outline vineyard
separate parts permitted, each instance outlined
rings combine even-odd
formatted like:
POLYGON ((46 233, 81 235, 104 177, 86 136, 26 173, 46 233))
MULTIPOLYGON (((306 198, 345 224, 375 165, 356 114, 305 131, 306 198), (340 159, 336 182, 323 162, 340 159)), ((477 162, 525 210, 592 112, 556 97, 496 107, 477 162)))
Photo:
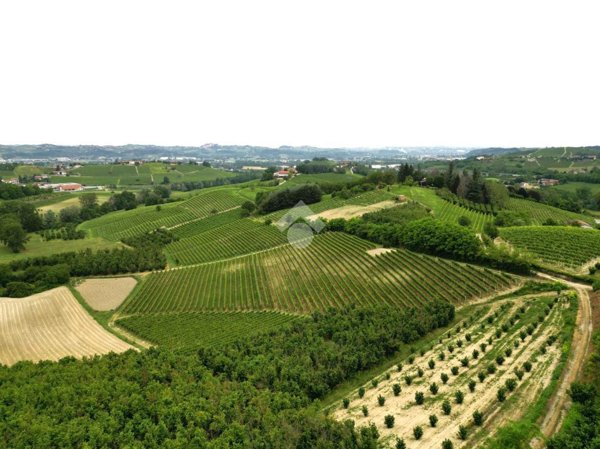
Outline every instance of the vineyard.
POLYGON ((155 344, 173 349, 191 351, 197 345, 208 346, 227 344, 244 337, 270 331, 299 319, 297 316, 275 312, 266 312, 196 313, 162 314, 126 317, 117 321, 119 326, 140 336, 145 340, 155 344))
MULTIPOLYGON (((190 237, 184 238, 172 243, 165 248, 166 255, 178 265, 186 265, 221 260, 271 248, 287 243, 286 235, 274 226, 249 219, 243 218, 204 232, 198 233, 190 237)), ((195 223, 201 224, 205 219, 195 223)))
POLYGON ((199 194, 185 201, 163 205, 159 208, 154 206, 142 207, 129 211, 121 211, 109 214, 81 224, 80 229, 89 231, 92 236, 100 236, 114 241, 133 236, 162 227, 170 228, 202 219, 239 206, 245 201, 232 189, 218 189, 199 194))
POLYGON ((568 221, 578 220, 586 222, 593 222, 592 217, 567 211, 533 201, 515 198, 510 198, 508 204, 508 209, 517 212, 522 213, 530 218, 532 225, 541 225, 549 219, 552 219, 561 224, 567 224, 568 221))
POLYGON ((573 227, 535 226, 515 227, 501 229, 501 236, 515 247, 530 254, 544 263, 559 266, 564 266, 571 269, 576 269, 593 259, 600 257, 600 232, 595 230, 577 228, 573 227))
POLYGON ((493 221, 493 215, 468 209, 459 205, 446 200, 437 195, 434 190, 417 187, 400 186, 394 188, 393 192, 405 195, 414 201, 416 201, 431 209, 435 218, 444 221, 457 224, 460 217, 464 216, 470 219, 471 223, 470 227, 477 233, 482 233, 485 223, 493 221))
POLYGON ((506 288, 514 283, 514 279, 508 275, 468 265, 421 255, 403 250, 397 250, 374 256, 366 252, 375 246, 366 241, 341 233, 327 233, 316 237, 311 245, 303 250, 286 245, 274 249, 229 260, 153 273, 145 277, 141 285, 123 306, 123 314, 170 312, 262 310, 277 310, 298 313, 306 313, 353 302, 359 304, 374 304, 383 303, 399 306, 424 304, 434 298, 443 298, 458 304, 474 297, 487 295, 506 288))
POLYGON ((90 164, 72 170, 68 176, 51 176, 52 182, 76 182, 87 185, 154 185, 162 183, 166 176, 170 182, 204 181, 235 176, 230 172, 197 165, 182 164, 176 165, 169 165, 161 163, 147 163, 140 165, 104 164, 90 164))
POLYGON ((172 228, 173 233, 178 237, 183 239, 189 237, 211 230, 230 223, 240 218, 241 214, 239 209, 236 209, 216 214, 206 218, 197 220, 172 228))

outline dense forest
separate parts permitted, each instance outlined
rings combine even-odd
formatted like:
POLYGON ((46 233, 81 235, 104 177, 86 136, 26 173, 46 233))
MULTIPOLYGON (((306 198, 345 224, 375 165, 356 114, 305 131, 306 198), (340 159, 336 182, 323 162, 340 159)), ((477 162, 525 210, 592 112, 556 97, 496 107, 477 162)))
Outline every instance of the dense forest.
POLYGON ((434 301, 427 309, 361 308, 352 307, 315 314, 310 319, 297 321, 290 326, 218 349, 199 348, 196 355, 186 355, 158 349, 77 360, 68 357, 58 362, 20 362, 10 368, 0 366, 0 446, 18 448, 88 447, 173 448, 322 448, 377 449, 378 431, 373 427, 356 429, 351 422, 337 422, 323 415, 313 400, 321 398, 335 386, 360 370, 370 367, 436 327, 447 325, 454 317, 454 306, 442 301, 434 301))

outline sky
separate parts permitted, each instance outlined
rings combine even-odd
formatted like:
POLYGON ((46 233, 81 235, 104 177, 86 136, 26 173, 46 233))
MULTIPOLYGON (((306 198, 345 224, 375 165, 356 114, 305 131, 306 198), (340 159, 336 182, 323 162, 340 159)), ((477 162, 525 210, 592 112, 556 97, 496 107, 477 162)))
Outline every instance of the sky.
POLYGON ((600 145, 600 36, 597 29, 600 5, 597 1, 461 1, 402 1, 264 0, 164 1, 142 0, 63 1, 0 0, 0 144, 33 144, 37 143, 117 145, 131 143, 165 145, 201 145, 207 143, 263 145, 309 145, 325 147, 442 146, 462 147, 600 145))

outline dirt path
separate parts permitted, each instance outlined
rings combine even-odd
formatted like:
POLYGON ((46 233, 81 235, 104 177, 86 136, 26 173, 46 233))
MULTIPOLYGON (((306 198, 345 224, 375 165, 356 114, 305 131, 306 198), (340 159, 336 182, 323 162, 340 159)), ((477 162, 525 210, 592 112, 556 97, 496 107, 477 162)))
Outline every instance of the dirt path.
MULTIPOLYGON (((570 356, 560 384, 552 397, 547 407, 548 411, 539 428, 545 437, 550 437, 560 428, 570 404, 570 400, 567 392, 572 382, 576 380, 584 365, 590 346, 592 331, 592 318, 589 294, 590 287, 586 285, 567 281, 539 272, 538 276, 551 280, 561 282, 568 285, 576 290, 580 298, 580 305, 577 316, 570 356)), ((544 441, 535 438, 530 444, 533 449, 544 447, 544 441)))
POLYGON ((113 314, 108 323, 108 327, 112 330, 117 334, 121 336, 127 340, 132 342, 143 348, 148 349, 154 346, 154 345, 150 343, 127 331, 116 324, 116 321, 121 318, 125 318, 125 316, 121 316, 118 312, 113 314))

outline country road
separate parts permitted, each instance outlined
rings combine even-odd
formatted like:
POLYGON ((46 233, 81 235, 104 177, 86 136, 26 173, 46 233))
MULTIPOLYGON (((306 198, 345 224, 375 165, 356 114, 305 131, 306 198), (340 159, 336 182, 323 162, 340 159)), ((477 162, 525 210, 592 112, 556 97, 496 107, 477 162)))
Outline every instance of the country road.
MULTIPOLYGON (((580 299, 580 306, 578 311, 571 350, 566 367, 557 389, 551 398, 547 407, 548 411, 540 425, 540 429, 543 435, 548 438, 559 430, 567 411, 569 404, 568 390, 572 382, 576 380, 583 367, 590 347, 592 331, 592 321, 591 304, 589 294, 591 287, 587 285, 571 282, 542 273, 538 273, 538 276, 551 280, 561 282, 576 290, 580 299)), ((536 438, 530 444, 531 448, 538 449, 544 447, 544 441, 536 438)))

